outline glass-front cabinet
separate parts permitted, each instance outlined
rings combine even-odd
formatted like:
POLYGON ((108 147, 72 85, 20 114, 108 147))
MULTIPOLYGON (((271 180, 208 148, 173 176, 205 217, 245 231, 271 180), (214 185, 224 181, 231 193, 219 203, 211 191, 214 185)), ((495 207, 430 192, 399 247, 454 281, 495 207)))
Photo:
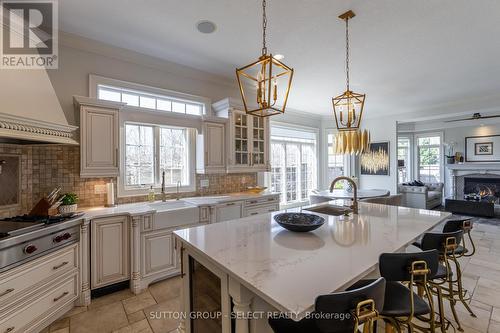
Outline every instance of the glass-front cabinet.
POLYGON ((217 116, 229 118, 227 136, 228 147, 227 156, 227 172, 251 172, 270 171, 269 154, 269 118, 263 118, 246 114, 236 102, 236 101, 228 98, 213 104, 212 106, 217 116))

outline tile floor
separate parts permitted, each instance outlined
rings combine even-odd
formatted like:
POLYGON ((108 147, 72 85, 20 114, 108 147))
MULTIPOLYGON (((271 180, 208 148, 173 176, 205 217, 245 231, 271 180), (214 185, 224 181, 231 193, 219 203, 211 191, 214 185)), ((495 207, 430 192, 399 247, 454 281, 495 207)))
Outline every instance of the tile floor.
MULTIPOLYGON (((144 292, 137 296, 126 290, 118 292, 92 300, 91 306, 85 307, 77 307, 42 332, 45 333, 71 333, 90 332, 94 333, 103 332, 136 333, 140 332, 169 333, 175 330, 177 326, 176 320, 166 318, 156 319, 151 313, 157 311, 175 311, 179 309, 180 278, 172 278, 152 285, 144 292)), ((462 306, 458 305, 457 309, 466 333, 500 333, 500 219, 476 219, 473 231, 473 236, 478 251, 472 258, 462 258, 461 262, 464 274, 464 285, 472 294, 471 306, 478 318, 471 317, 462 306)), ((448 309, 446 316, 451 319, 451 314, 448 309)), ((448 332, 454 332, 451 327, 448 332)))

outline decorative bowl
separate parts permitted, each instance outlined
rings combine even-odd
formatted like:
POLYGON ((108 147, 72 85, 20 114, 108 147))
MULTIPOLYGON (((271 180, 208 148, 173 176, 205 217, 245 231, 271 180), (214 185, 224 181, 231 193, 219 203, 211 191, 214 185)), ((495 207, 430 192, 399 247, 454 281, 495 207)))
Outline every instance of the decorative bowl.
POLYGON ((300 213, 282 213, 274 216, 275 221, 281 226, 286 229, 291 231, 298 232, 306 232, 314 230, 318 228, 325 223, 325 219, 317 215, 312 214, 300 213))
POLYGON ((58 207, 59 213, 63 215, 66 214, 73 213, 77 211, 77 204, 73 204, 71 205, 62 205, 58 207))
POLYGON ((262 192, 268 188, 266 187, 255 186, 246 187, 248 192, 257 194, 262 192))

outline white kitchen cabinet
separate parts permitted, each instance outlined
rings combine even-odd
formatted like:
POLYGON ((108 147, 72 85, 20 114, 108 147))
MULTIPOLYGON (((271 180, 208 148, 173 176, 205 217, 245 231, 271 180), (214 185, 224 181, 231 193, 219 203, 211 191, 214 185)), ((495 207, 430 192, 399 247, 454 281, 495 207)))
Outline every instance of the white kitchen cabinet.
POLYGON ((215 206, 215 217, 212 221, 219 222, 226 221, 240 218, 242 217, 243 203, 242 201, 238 201, 234 202, 230 202, 221 204, 215 206))
POLYGON ((175 252, 172 230, 164 230, 162 231, 143 234, 141 242, 142 246, 141 251, 142 260, 141 277, 147 277, 157 273, 166 276, 175 274, 179 269, 175 252))
POLYGON ((98 218, 91 220, 91 290, 130 279, 130 268, 129 225, 127 216, 111 216, 113 217, 98 218))
POLYGON ((203 124, 202 133, 197 135, 197 152, 196 156, 197 168, 197 173, 205 174, 216 173, 226 173, 226 119, 222 119, 218 121, 205 121, 203 124))
POLYGON ((227 172, 258 172, 270 170, 269 155, 270 138, 269 135, 269 118, 264 118, 248 115, 243 111, 230 99, 226 99, 214 104, 213 108, 218 116, 228 118, 228 132, 226 139, 228 151, 227 162, 227 172))
POLYGON ((74 97, 75 103, 79 109, 80 113, 80 177, 113 177, 119 175, 119 110, 124 104, 120 103, 101 101, 93 99, 80 97, 74 97))

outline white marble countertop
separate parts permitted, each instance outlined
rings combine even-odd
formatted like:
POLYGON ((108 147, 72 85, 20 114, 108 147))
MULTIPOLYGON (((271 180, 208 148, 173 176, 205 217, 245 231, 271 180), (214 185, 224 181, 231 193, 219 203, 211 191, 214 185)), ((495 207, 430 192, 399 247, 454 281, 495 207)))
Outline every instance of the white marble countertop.
MULTIPOLYGON (((335 189, 331 192, 328 190, 321 191, 311 194, 311 196, 316 196, 329 198, 334 199, 344 199, 353 197, 353 192, 349 192, 342 189, 335 189)), ((387 190, 377 189, 358 189, 357 195, 359 199, 388 196, 391 192, 387 190)))
POLYGON ((300 317, 313 308, 315 298, 319 295, 342 290, 377 268, 379 255, 385 252, 395 252, 407 245, 450 215, 449 213, 365 203, 361 202, 359 206, 359 214, 347 217, 322 215, 326 220, 325 224, 313 232, 305 233, 293 233, 282 228, 273 220, 273 216, 279 212, 260 215, 224 222, 175 231, 175 237, 181 241, 186 249, 193 251, 236 279, 243 285, 278 310, 285 312, 293 312, 300 317))
POLYGON ((118 205, 114 207, 99 207, 83 208, 81 211, 85 213, 82 218, 89 220, 95 218, 120 215, 125 215, 123 214, 134 216, 154 213, 161 210, 166 210, 170 204, 172 209, 182 209, 191 206, 210 206, 222 203, 227 202, 257 198, 261 198, 280 195, 277 193, 266 192, 257 194, 246 192, 238 192, 236 193, 230 193, 222 195, 210 196, 205 196, 185 198, 178 200, 168 200, 165 202, 160 201, 150 202, 143 202, 118 205), (186 203, 186 206, 178 205, 178 203, 186 203))
POLYGON ((184 201, 194 204, 198 206, 207 206, 216 205, 221 203, 235 201, 253 199, 262 198, 272 196, 278 196, 280 193, 263 192, 258 194, 247 192, 240 192, 236 193, 230 193, 222 195, 212 196, 203 196, 187 198, 183 198, 184 201))

